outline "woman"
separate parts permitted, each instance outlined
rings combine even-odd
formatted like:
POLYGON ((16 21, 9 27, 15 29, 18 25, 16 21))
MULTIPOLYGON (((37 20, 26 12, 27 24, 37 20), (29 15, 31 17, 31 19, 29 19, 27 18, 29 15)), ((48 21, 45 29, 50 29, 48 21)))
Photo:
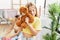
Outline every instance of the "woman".
POLYGON ((34 18, 34 22, 32 23, 28 23, 28 19, 26 19, 26 21, 27 25, 29 26, 24 29, 23 29, 22 33, 23 31, 23 39, 21 40, 26 40, 24 39, 28 38, 28 40, 33 40, 33 36, 36 36, 39 32, 40 30, 41 32, 41 27, 40 18, 38 17, 37 10, 36 6, 31 3, 27 4, 27 7, 29 11, 33 16, 34 18))

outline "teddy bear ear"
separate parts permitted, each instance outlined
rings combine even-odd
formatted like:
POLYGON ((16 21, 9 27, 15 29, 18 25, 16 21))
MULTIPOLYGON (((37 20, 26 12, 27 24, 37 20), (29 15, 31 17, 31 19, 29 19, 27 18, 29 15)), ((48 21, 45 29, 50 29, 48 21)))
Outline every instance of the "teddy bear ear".
POLYGON ((25 7, 25 5, 21 5, 19 8, 19 12, 20 10, 21 7, 25 7))
POLYGON ((25 11, 27 11, 27 8, 24 8, 25 11))

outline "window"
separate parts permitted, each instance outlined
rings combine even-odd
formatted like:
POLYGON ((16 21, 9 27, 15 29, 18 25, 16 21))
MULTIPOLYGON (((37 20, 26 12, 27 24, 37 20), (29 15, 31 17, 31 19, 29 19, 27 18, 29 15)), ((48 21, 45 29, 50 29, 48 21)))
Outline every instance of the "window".
POLYGON ((11 0, 0 0, 0 9, 11 9, 11 0))
POLYGON ((21 0, 21 5, 23 5, 27 4, 27 0, 21 0))
MULTIPOLYGON (((3 11, 5 11, 5 13, 9 13, 10 16, 12 16, 12 15, 10 15, 10 13, 12 14, 13 12, 11 13, 10 10, 9 10, 9 12, 6 11, 6 10, 11 9, 11 10, 14 9, 18 11, 17 14, 19 14, 19 11, 18 10, 19 10, 20 6, 23 5, 27 4, 29 2, 35 3, 36 2, 36 0, 0 0, 0 4, 1 6, 0 6, 0 9, 3 9, 2 11, 0 10, 0 13, 1 14, 0 17, 2 17, 2 13, 3 13, 3 11)), ((7 15, 7 14, 4 14, 4 15, 7 15)), ((7 16, 5 16, 6 18, 7 16)))
POLYGON ((22 5, 28 4, 27 3, 31 2, 36 4, 36 0, 12 0, 12 8, 15 9, 20 9, 18 8, 22 5))
POLYGON ((3 17, 4 10, 0 10, 0 18, 4 18, 3 17))
POLYGON ((28 0, 28 3, 31 2, 36 4, 36 0, 28 0))
MULTIPOLYGON (((12 6, 11 4, 12 7, 10 8, 14 9, 19 10, 20 7, 21 5, 25 5, 29 2, 36 3, 36 0, 11 0, 12 6)), ((18 15, 19 13, 19 12, 18 10, 18 15)))

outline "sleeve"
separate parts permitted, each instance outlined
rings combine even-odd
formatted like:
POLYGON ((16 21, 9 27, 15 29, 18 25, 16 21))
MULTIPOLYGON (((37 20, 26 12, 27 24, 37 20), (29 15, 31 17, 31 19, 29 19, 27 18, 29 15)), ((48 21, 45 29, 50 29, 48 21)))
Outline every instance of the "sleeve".
POLYGON ((42 30, 41 23, 40 19, 37 19, 34 25, 36 30, 42 30))

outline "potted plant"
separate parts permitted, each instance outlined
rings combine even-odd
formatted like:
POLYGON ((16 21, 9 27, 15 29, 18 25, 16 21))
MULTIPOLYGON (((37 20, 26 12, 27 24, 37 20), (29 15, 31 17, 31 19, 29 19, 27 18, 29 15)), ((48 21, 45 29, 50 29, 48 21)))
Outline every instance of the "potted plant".
POLYGON ((51 31, 50 35, 48 32, 44 37, 43 35, 44 40, 58 40, 57 37, 57 33, 59 33, 58 27, 59 29, 60 26, 59 19, 60 21, 60 6, 58 4, 54 3, 50 5, 49 6, 49 10, 48 8, 49 13, 49 17, 52 21, 51 22, 50 28, 49 28, 45 26, 43 27, 50 30, 51 31))

